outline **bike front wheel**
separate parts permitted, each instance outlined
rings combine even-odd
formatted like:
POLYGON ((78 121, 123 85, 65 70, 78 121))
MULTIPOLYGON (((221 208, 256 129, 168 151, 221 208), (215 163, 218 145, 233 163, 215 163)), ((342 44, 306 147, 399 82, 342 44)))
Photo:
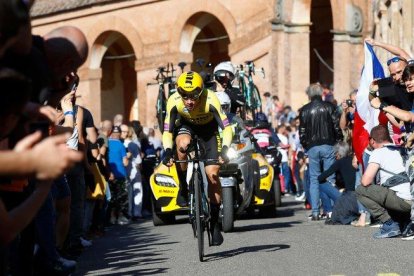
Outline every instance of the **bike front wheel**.
POLYGON ((203 262, 204 252, 204 230, 203 219, 204 215, 202 207, 202 203, 201 184, 199 176, 197 171, 195 171, 193 176, 194 178, 194 194, 195 211, 196 231, 197 241, 198 243, 199 259, 202 263, 203 262))

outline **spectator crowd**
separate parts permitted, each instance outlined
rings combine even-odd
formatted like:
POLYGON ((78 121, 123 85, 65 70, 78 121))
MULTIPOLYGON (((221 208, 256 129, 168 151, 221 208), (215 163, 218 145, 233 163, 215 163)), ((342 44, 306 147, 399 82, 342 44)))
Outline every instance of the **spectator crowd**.
POLYGON ((414 211, 412 203, 413 197, 412 154, 413 142, 412 125, 414 119, 412 94, 413 90, 414 63, 412 59, 403 49, 366 38, 367 47, 377 47, 395 56, 387 61, 390 78, 373 79, 366 97, 373 109, 379 109, 379 123, 370 130, 369 135, 365 140, 361 133, 355 129, 357 91, 351 91, 348 98, 339 103, 335 100, 333 91, 321 83, 313 83, 306 90, 309 102, 300 108, 298 118, 289 106, 283 106, 275 95, 270 99, 270 93, 265 94, 265 110, 277 128, 282 154, 281 180, 284 181, 286 194, 291 193, 292 187, 297 191, 305 190, 304 197, 297 200, 306 200, 306 208, 311 210, 309 217, 312 221, 326 219, 325 224, 349 224, 357 227, 374 226, 379 227, 373 238, 387 238, 401 236, 403 240, 414 240, 414 211), (358 154, 354 147, 364 145, 364 151, 358 154), (304 159, 301 166, 299 156, 304 159), (283 146, 289 141, 293 141, 287 146, 283 146))
POLYGON ((0 83, 1 87, 0 136, 1 151, 0 158, 0 275, 69 275, 75 270, 78 258, 84 249, 93 245, 91 239, 105 234, 105 226, 116 224, 123 225, 150 215, 151 206, 150 202, 149 177, 162 152, 161 140, 155 137, 154 129, 141 126, 139 121, 126 122, 120 113, 96 125, 91 113, 86 106, 79 105, 77 90, 79 78, 75 71, 86 61, 89 48, 84 33, 73 25, 59 27, 42 36, 32 35, 29 11, 33 1, 0 0, 0 83))

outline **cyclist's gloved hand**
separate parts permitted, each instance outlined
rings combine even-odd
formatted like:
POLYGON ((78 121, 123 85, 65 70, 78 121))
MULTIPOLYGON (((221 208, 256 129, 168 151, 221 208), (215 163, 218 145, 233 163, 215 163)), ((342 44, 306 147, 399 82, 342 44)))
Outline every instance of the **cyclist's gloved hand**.
POLYGON ((173 154, 172 149, 168 148, 165 150, 165 154, 164 157, 162 161, 163 164, 167 166, 172 166, 173 160, 173 154))
POLYGON ((228 148, 227 146, 223 146, 221 152, 220 156, 221 158, 224 162, 228 162, 229 160, 228 155, 227 157, 228 148))

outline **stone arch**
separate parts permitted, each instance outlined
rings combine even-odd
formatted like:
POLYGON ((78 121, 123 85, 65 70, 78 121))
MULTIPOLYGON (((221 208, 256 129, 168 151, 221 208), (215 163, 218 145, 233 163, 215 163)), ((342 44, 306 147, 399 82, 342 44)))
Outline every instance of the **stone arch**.
POLYGON ((174 26, 181 26, 181 32, 174 33, 171 42, 171 49, 176 49, 181 52, 187 53, 191 52, 193 42, 196 37, 204 26, 208 24, 212 16, 218 19, 223 25, 229 37, 230 42, 235 40, 236 34, 236 22, 232 14, 223 6, 219 3, 212 4, 210 1, 207 6, 207 1, 198 7, 188 6, 180 12, 180 15, 174 24, 174 26), (202 16, 198 18, 197 22, 192 22, 189 24, 189 19, 198 13, 202 13, 202 16))
MULTIPOLYGON (((310 23, 310 15, 312 0, 293 0, 290 5, 284 6, 289 9, 291 9, 285 12, 290 16, 290 21, 293 23, 310 23)), ((331 8, 332 6, 333 27, 334 30, 345 30, 346 26, 345 17, 346 19, 346 6, 351 3, 349 0, 341 1, 330 0, 331 8)))
POLYGON ((102 58, 107 50, 120 36, 124 36, 130 43, 133 49, 136 59, 142 58, 143 54, 143 44, 139 34, 132 24, 127 21, 115 16, 110 16, 96 22, 91 31, 87 34, 87 38, 90 43, 92 40, 90 54, 86 63, 90 69, 99 69, 102 58))

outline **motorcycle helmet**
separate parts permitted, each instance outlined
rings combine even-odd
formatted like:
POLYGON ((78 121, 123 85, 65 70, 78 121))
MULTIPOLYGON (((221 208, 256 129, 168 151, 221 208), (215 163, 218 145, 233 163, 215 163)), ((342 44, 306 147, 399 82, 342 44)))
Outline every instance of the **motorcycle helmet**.
POLYGON ((263 112, 260 112, 256 113, 256 114, 255 118, 257 122, 266 122, 267 124, 268 120, 267 117, 263 112))
POLYGON ((235 76, 235 71, 234 67, 230 61, 225 61, 227 62, 222 62, 217 65, 214 69, 214 72, 213 70, 215 80, 220 83, 230 82, 234 80, 235 76))
POLYGON ((261 128, 267 128, 269 125, 268 119, 266 115, 262 112, 257 112, 255 116, 255 121, 256 127, 261 128))
POLYGON ((219 100, 223 111, 225 113, 229 113, 230 111, 231 105, 231 101, 227 93, 223 92, 217 92, 215 93, 219 100))
POLYGON ((191 98, 194 99, 198 99, 198 98, 201 94, 203 90, 203 80, 201 76, 197 73, 192 71, 188 71, 181 74, 177 80, 177 90, 180 95, 185 99, 191 98))

